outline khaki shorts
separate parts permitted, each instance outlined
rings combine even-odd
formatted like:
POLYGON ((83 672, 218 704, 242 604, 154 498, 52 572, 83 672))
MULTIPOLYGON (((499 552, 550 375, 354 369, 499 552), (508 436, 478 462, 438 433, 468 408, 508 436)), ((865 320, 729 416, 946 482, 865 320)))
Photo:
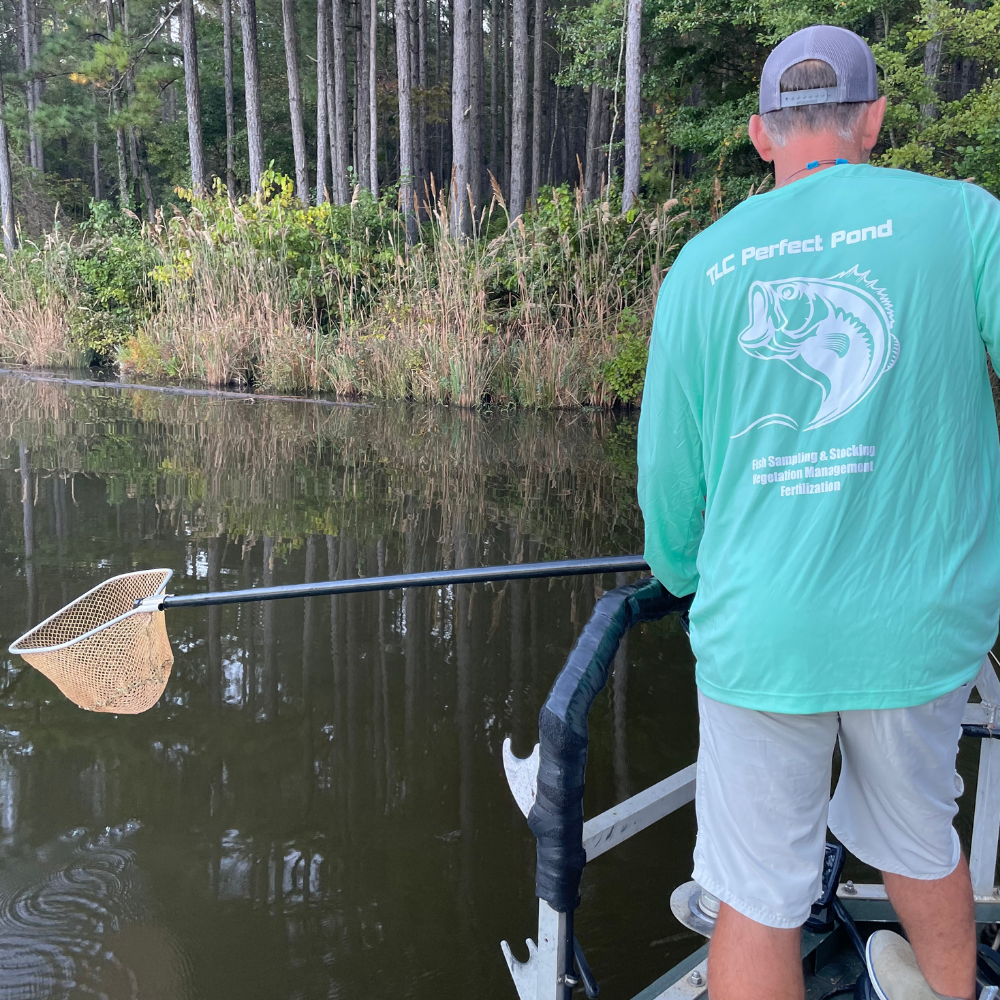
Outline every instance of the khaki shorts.
POLYGON ((973 682, 923 705, 901 709, 861 710, 800 715, 760 712, 716 702, 699 693, 700 729, 696 800, 698 826, 694 878, 700 885, 749 918, 774 928, 802 926, 819 894, 827 826, 854 856, 877 869, 927 881, 949 875, 960 861, 960 844, 952 823, 963 784, 954 769, 963 713, 973 682), (835 793, 830 800, 833 750, 839 739, 843 764, 835 793))

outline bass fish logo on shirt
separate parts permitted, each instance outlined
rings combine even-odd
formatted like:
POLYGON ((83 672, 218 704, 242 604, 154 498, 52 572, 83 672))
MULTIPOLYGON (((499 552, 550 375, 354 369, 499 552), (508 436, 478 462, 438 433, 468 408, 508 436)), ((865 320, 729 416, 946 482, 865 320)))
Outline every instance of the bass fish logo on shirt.
MULTIPOLYGON (((797 277, 774 281, 754 281, 749 292, 750 323, 739 335, 739 344, 748 355, 767 361, 780 360, 821 389, 819 408, 802 430, 806 431, 822 427, 840 418, 862 401, 899 358, 899 341, 891 332, 894 324, 893 306, 885 292, 856 267, 828 278, 797 277)), ((733 437, 739 437, 756 427, 780 424, 800 430, 800 423, 785 413, 770 413, 755 420, 733 437)))

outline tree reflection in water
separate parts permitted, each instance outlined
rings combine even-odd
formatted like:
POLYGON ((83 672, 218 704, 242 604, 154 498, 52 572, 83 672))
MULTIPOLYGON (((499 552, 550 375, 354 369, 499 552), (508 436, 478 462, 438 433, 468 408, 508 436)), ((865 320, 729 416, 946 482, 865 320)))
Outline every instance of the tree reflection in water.
MULTIPOLYGON (((163 700, 145 716, 118 719, 76 711, 40 676, 3 654, 0 781, 0 850, 37 858, 72 829, 87 839, 134 820, 127 847, 140 892, 103 905, 122 913, 93 932, 118 969, 108 996, 159 996, 148 983, 170 982, 169 996, 255 997, 512 995, 496 942, 533 933, 532 841, 505 788, 498 750, 509 732, 519 753, 530 751, 538 705, 608 577, 394 592, 171 612, 167 619, 177 661, 163 700), (128 947, 126 930, 146 943, 128 947)), ((3 643, 107 576, 139 567, 169 566, 178 592, 641 550, 641 523, 634 498, 634 420, 595 413, 512 415, 392 408, 330 410, 301 403, 251 403, 0 381, 0 557, 4 574, 3 643)), ((690 761, 694 753, 693 688, 685 639, 668 624, 632 636, 612 691, 594 710, 588 813, 690 761)), ((688 875, 691 817, 684 814, 663 833, 681 846, 601 862, 587 876, 579 929, 603 981, 634 991, 687 950, 686 941, 647 949, 645 942, 666 937, 665 892, 688 875)), ((86 900, 66 903, 66 928, 72 921, 86 900)), ((65 975, 47 994, 72 995, 65 975)), ((10 930, 0 910, 0 943, 10 930)))

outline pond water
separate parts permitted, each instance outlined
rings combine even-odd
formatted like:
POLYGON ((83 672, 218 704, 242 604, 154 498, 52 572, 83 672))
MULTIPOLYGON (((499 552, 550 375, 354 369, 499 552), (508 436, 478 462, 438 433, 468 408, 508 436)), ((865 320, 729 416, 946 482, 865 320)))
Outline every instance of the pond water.
MULTIPOLYGON (((522 960, 535 929, 534 842, 506 787, 500 754, 506 734, 524 756, 535 742, 537 709, 601 591, 626 579, 594 577, 324 598, 167 613, 176 662, 163 699, 145 716, 118 717, 81 712, 5 647, 28 627, 110 575, 137 568, 170 567, 174 593, 387 573, 642 551, 641 521, 635 499, 635 420, 593 413, 513 415, 174 396, 134 390, 80 388, 0 377, 0 553, 3 581, 0 627, 0 990, 3 997, 270 998, 516 996, 498 945, 506 937, 522 960)), ((673 620, 634 630, 592 715, 586 810, 590 816, 693 761, 697 749, 693 665, 686 639, 673 620)), ((670 917, 668 893, 689 876, 694 811, 688 807, 587 867, 577 932, 607 998, 629 998, 700 943, 670 917)))

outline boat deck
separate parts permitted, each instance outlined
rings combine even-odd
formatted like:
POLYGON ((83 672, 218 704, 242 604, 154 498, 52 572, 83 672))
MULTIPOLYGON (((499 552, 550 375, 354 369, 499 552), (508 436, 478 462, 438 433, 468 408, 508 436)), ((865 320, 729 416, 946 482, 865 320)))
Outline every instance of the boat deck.
MULTIPOLYGON (((863 965, 841 928, 822 934, 803 933, 803 954, 806 977, 806 1000, 833 1000, 831 995, 851 997, 863 965), (842 988, 848 992, 841 994, 833 992, 842 988)), ((705 983, 705 969, 708 947, 707 943, 633 998, 633 1000, 699 1000, 710 996, 705 983)), ((858 924, 863 937, 879 926, 894 927, 894 924, 858 924)))

